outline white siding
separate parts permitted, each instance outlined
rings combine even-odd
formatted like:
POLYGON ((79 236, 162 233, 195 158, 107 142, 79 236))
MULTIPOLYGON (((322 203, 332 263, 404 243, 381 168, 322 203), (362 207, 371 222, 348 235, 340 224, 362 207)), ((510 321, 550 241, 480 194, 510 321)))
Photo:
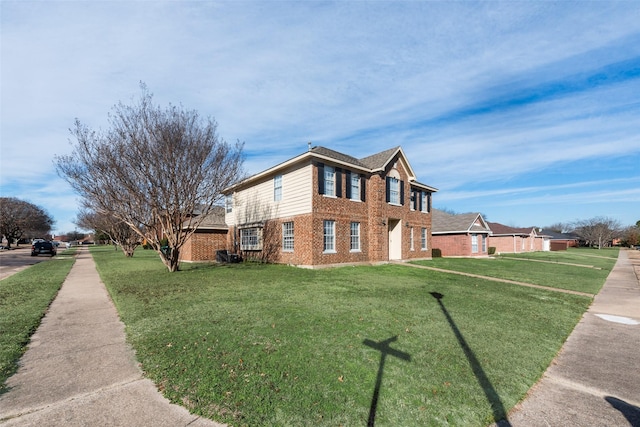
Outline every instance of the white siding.
POLYGON ((310 213, 312 209, 313 181, 313 169, 310 163, 305 165, 297 165, 283 171, 279 171, 259 182, 254 183, 249 187, 233 193, 233 211, 225 215, 225 221, 229 226, 253 223, 275 218, 291 217, 297 215, 310 213), (278 174, 282 175, 282 200, 274 203, 274 190, 273 177, 278 174))

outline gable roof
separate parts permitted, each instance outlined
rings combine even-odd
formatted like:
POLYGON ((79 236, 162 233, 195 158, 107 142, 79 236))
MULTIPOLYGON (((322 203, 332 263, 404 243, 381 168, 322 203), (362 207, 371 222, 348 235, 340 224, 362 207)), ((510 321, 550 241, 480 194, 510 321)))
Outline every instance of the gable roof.
MULTIPOLYGON (((209 212, 201 221, 197 229, 200 230, 228 230, 228 227, 225 222, 225 208, 221 206, 213 206, 209 212)), ((188 220, 182 224, 183 229, 187 229, 192 228, 190 222, 192 221, 188 220)), ((199 215, 197 212, 195 216, 199 215)))
POLYGON ((395 147, 360 159, 320 146, 309 147, 308 151, 268 169, 247 178, 223 190, 223 193, 228 193, 239 187, 243 187, 255 181, 278 172, 294 164, 311 159, 317 159, 323 161, 328 161, 349 168, 368 173, 374 173, 383 171, 399 152, 400 158, 406 168, 410 179, 411 185, 417 186, 433 192, 439 191, 435 188, 415 181, 415 174, 408 161, 404 152, 400 146, 395 147))
POLYGON ((526 236, 530 235, 532 231, 537 235, 536 229, 535 227, 523 228, 519 228, 507 226, 499 223, 491 222, 487 222, 488 225, 493 233, 494 236, 503 235, 526 235, 526 236))
POLYGON ((490 233, 491 231, 489 227, 482 217, 480 213, 451 214, 437 209, 432 209, 432 234, 470 233, 490 233))

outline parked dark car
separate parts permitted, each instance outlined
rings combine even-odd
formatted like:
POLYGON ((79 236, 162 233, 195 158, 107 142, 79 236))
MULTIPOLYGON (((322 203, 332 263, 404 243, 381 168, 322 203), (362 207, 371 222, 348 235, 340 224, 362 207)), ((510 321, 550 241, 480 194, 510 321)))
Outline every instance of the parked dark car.
POLYGON ((57 250, 55 246, 52 242, 46 241, 39 241, 32 244, 31 250, 31 256, 35 256, 44 254, 48 254, 52 257, 57 254, 57 250))

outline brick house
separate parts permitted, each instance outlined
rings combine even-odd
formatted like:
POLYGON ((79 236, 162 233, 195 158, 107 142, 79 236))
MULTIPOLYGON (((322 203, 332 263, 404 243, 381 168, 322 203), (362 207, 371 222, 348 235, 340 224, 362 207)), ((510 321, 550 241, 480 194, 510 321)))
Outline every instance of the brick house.
MULTIPOLYGON (((225 211, 224 207, 218 206, 214 206, 211 211, 181 248, 180 253, 180 261, 190 262, 205 261, 210 261, 215 259, 216 251, 226 249, 228 244, 228 226, 224 223, 225 215, 225 211)), ((183 226, 188 227, 188 223, 183 226)))
POLYGON ((431 196, 437 189, 419 182, 402 148, 397 147, 363 158, 357 158, 322 147, 309 147, 308 151, 271 168, 250 177, 226 189, 225 222, 229 228, 227 247, 233 251, 241 253, 244 258, 309 267, 343 264, 381 263, 393 260, 426 259, 431 258, 431 196))
POLYGON ((530 252, 548 250, 548 236, 540 234, 538 229, 534 227, 526 228, 516 228, 493 222, 487 222, 492 232, 490 245, 496 248, 496 253, 515 253, 530 252))
POLYGON ((451 214, 437 209, 432 209, 432 244, 434 249, 440 249, 442 256, 462 256, 467 257, 488 255, 488 241, 491 230, 480 213, 451 214))

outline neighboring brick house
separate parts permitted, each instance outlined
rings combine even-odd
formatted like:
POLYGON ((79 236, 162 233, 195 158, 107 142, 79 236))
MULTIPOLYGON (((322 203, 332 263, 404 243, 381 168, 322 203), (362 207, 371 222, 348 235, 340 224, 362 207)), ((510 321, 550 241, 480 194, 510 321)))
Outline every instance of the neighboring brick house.
MULTIPOLYGON (((214 206, 208 215, 203 220, 195 231, 182 247, 180 251, 180 261, 190 262, 215 260, 216 251, 226 249, 228 245, 228 226, 224 223, 225 215, 224 207, 214 206)), ((188 227, 187 223, 184 228, 188 227)))
POLYGON ((548 235, 549 243, 549 250, 554 251, 566 250, 570 247, 579 247, 579 237, 575 235, 567 233, 562 233, 546 230, 544 232, 547 237, 548 235))
POLYGON ((423 259, 431 257, 431 196, 437 189, 419 182, 401 147, 397 147, 360 159, 322 147, 310 147, 307 152, 248 178, 225 190, 226 200, 225 222, 229 226, 228 247, 242 254, 245 259, 258 259, 301 266, 323 266, 339 264, 378 263, 394 260, 423 259))
POLYGON ((466 257, 477 256, 488 256, 488 241, 491 230, 480 213, 451 214, 437 209, 432 209, 432 244, 434 249, 440 249, 441 255, 445 257, 450 256, 462 256, 466 257))
POLYGON ((538 233, 540 231, 534 227, 526 228, 516 228, 493 222, 487 222, 492 232, 490 240, 490 246, 496 247, 496 253, 515 253, 530 252, 548 250, 548 237, 538 233))

